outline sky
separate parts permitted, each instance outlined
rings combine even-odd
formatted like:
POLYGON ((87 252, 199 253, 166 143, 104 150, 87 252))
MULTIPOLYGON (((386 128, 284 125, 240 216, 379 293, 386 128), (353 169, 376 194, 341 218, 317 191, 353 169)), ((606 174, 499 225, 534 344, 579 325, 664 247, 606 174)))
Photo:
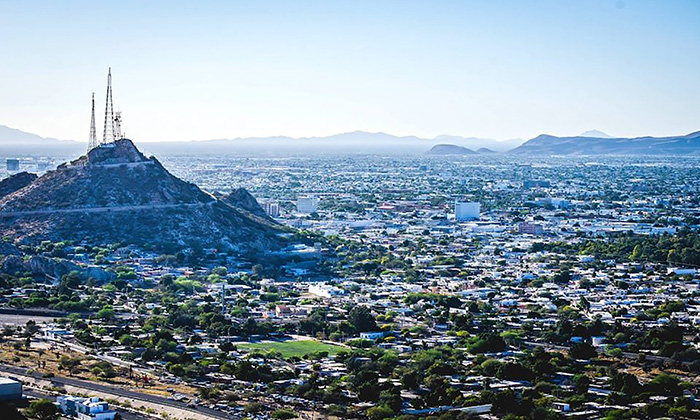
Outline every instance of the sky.
POLYGON ((112 67, 114 106, 122 111, 124 133, 138 141, 175 141, 284 135, 296 137, 322 136, 359 130, 431 138, 443 134, 500 139, 531 138, 540 134, 575 135, 594 128, 615 136, 672 135, 700 131, 700 0, 662 0, 509 0, 233 1, 76 1, 0 0, 0 124, 50 137, 88 141, 91 93, 96 92, 98 136, 102 133, 107 68, 112 67))

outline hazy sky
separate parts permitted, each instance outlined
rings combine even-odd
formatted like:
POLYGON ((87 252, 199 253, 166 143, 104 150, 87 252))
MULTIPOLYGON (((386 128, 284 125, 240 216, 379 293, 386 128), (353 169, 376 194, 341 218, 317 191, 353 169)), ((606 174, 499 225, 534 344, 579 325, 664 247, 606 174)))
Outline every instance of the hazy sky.
POLYGON ((700 129, 700 1, 653 0, 451 1, 235 1, 0 1, 0 124, 47 136, 87 141, 91 92, 96 92, 98 133, 101 137, 107 67, 112 66, 115 105, 123 111, 123 127, 128 137, 140 141, 184 140, 278 135, 317 136, 359 130, 431 137, 443 134, 497 138, 530 138, 542 133, 569 135, 595 128, 619 136, 681 134, 700 129))

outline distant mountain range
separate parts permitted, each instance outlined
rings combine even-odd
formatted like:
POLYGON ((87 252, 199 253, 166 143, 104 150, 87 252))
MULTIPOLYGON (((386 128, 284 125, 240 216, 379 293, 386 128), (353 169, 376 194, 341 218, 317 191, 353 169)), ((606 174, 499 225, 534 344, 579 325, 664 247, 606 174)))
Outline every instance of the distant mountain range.
POLYGON ((406 153, 411 154, 424 152, 431 147, 438 144, 448 143, 473 149, 482 148, 488 148, 500 152, 504 152, 523 143, 523 140, 496 141, 496 140, 443 135, 432 139, 428 139, 411 136, 396 136, 384 133, 372 133, 360 131, 351 132, 322 137, 305 137, 301 138, 283 137, 242 138, 180 142, 143 143, 141 147, 154 154, 187 154, 195 150, 200 153, 224 153, 237 152, 268 153, 272 154, 279 153, 376 153, 397 154, 406 153))
MULTIPOLYGON (((189 155, 242 153, 275 155, 280 154, 342 153, 367 154, 414 154, 421 153, 440 154, 469 154, 456 148, 450 153, 443 152, 451 146, 465 148, 472 152, 481 154, 497 152, 501 153, 551 155, 654 155, 658 154, 675 155, 700 154, 700 131, 682 136, 658 137, 616 138, 597 130, 591 130, 574 137, 559 137, 544 134, 527 141, 519 139, 500 141, 470 137, 442 135, 429 139, 412 136, 396 136, 384 133, 372 133, 359 131, 328 136, 295 138, 283 136, 205 140, 182 142, 139 143, 139 147, 150 154, 166 155, 171 154, 185 154, 189 155), (440 146, 436 152, 434 146, 440 146)), ((76 156, 84 152, 86 143, 46 138, 0 125, 0 155, 9 156, 36 155, 76 156)))
POLYGON ((700 131, 686 135, 665 137, 612 138, 604 138, 580 136, 572 137, 559 137, 548 135, 541 135, 508 152, 512 154, 562 155, 700 155, 700 131))
POLYGON ((68 140, 60 140, 52 138, 45 138, 35 134, 0 125, 0 152, 4 155, 12 156, 29 155, 74 155, 85 150, 86 144, 68 140))
MULTIPOLYGON (((445 135, 430 139, 421 138, 413 136, 396 136, 384 133, 373 133, 357 131, 322 137, 309 137, 297 138, 282 136, 203 140, 178 142, 139 143, 139 147, 149 153, 162 155, 167 154, 206 154, 215 153, 219 154, 247 152, 252 153, 336 153, 344 152, 355 153, 422 153, 434 145, 447 142, 472 149, 485 148, 501 152, 506 151, 521 144, 523 139, 500 141, 470 137, 449 136, 445 135)), ((87 144, 80 142, 56 140, 0 125, 0 153, 4 155, 37 155, 53 153, 68 156, 76 156, 84 152, 87 144)))
POLYGON ((45 138, 35 134, 26 132, 5 126, 0 125, 0 143, 5 144, 20 144, 24 145, 31 144, 43 144, 53 142, 59 142, 60 140, 49 138, 45 138))

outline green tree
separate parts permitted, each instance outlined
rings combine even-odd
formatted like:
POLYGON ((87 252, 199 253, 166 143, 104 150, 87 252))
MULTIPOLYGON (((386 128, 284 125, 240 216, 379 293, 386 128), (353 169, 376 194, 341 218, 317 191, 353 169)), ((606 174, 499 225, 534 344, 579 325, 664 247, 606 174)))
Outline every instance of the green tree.
POLYGON ((584 342, 578 342, 573 344, 570 348, 569 354, 571 358, 576 359, 582 359, 586 360, 594 358, 598 355, 595 349, 590 343, 584 342))
POLYGON ((374 420, 382 420, 390 418, 394 416, 394 412, 391 408, 384 406, 376 406, 368 409, 366 413, 369 419, 374 420))
POLYGON ((377 328, 376 322, 373 316, 369 307, 363 306, 354 306, 348 314, 348 318, 349 322, 353 325, 358 332, 375 331, 377 328))
POLYGON ((274 410, 271 414, 272 419, 279 419, 284 420, 298 418, 297 414, 293 411, 289 409, 281 408, 282 409, 278 409, 274 410))
POLYGON ((40 399, 31 402, 29 406, 25 411, 25 414, 29 417, 38 420, 59 420, 59 412, 57 407, 54 403, 47 399, 40 399))
POLYGON ((680 385, 680 380, 676 377, 672 375, 664 373, 661 373, 649 382, 646 387, 648 390, 658 395, 671 396, 677 396, 682 394, 682 388, 680 385))

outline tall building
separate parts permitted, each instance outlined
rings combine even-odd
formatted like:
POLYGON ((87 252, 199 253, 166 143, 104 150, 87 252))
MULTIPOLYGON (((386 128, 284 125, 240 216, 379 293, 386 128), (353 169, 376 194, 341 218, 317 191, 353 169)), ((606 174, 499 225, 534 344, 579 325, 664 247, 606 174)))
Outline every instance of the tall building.
POLYGON ((280 213, 280 208, 279 203, 273 200, 267 199, 258 200, 260 205, 267 215, 271 217, 279 217, 280 213))
POLYGON ((306 213, 308 214, 317 212, 319 203, 319 198, 312 196, 307 196, 305 197, 298 197, 296 204, 297 210, 301 213, 306 213))
POLYGON ((481 205, 477 202, 463 202, 455 201, 455 220, 460 221, 476 220, 480 219, 480 211, 481 205))
POLYGON ((6 167, 8 172, 15 172, 20 170, 20 160, 18 159, 7 159, 6 162, 6 167))

